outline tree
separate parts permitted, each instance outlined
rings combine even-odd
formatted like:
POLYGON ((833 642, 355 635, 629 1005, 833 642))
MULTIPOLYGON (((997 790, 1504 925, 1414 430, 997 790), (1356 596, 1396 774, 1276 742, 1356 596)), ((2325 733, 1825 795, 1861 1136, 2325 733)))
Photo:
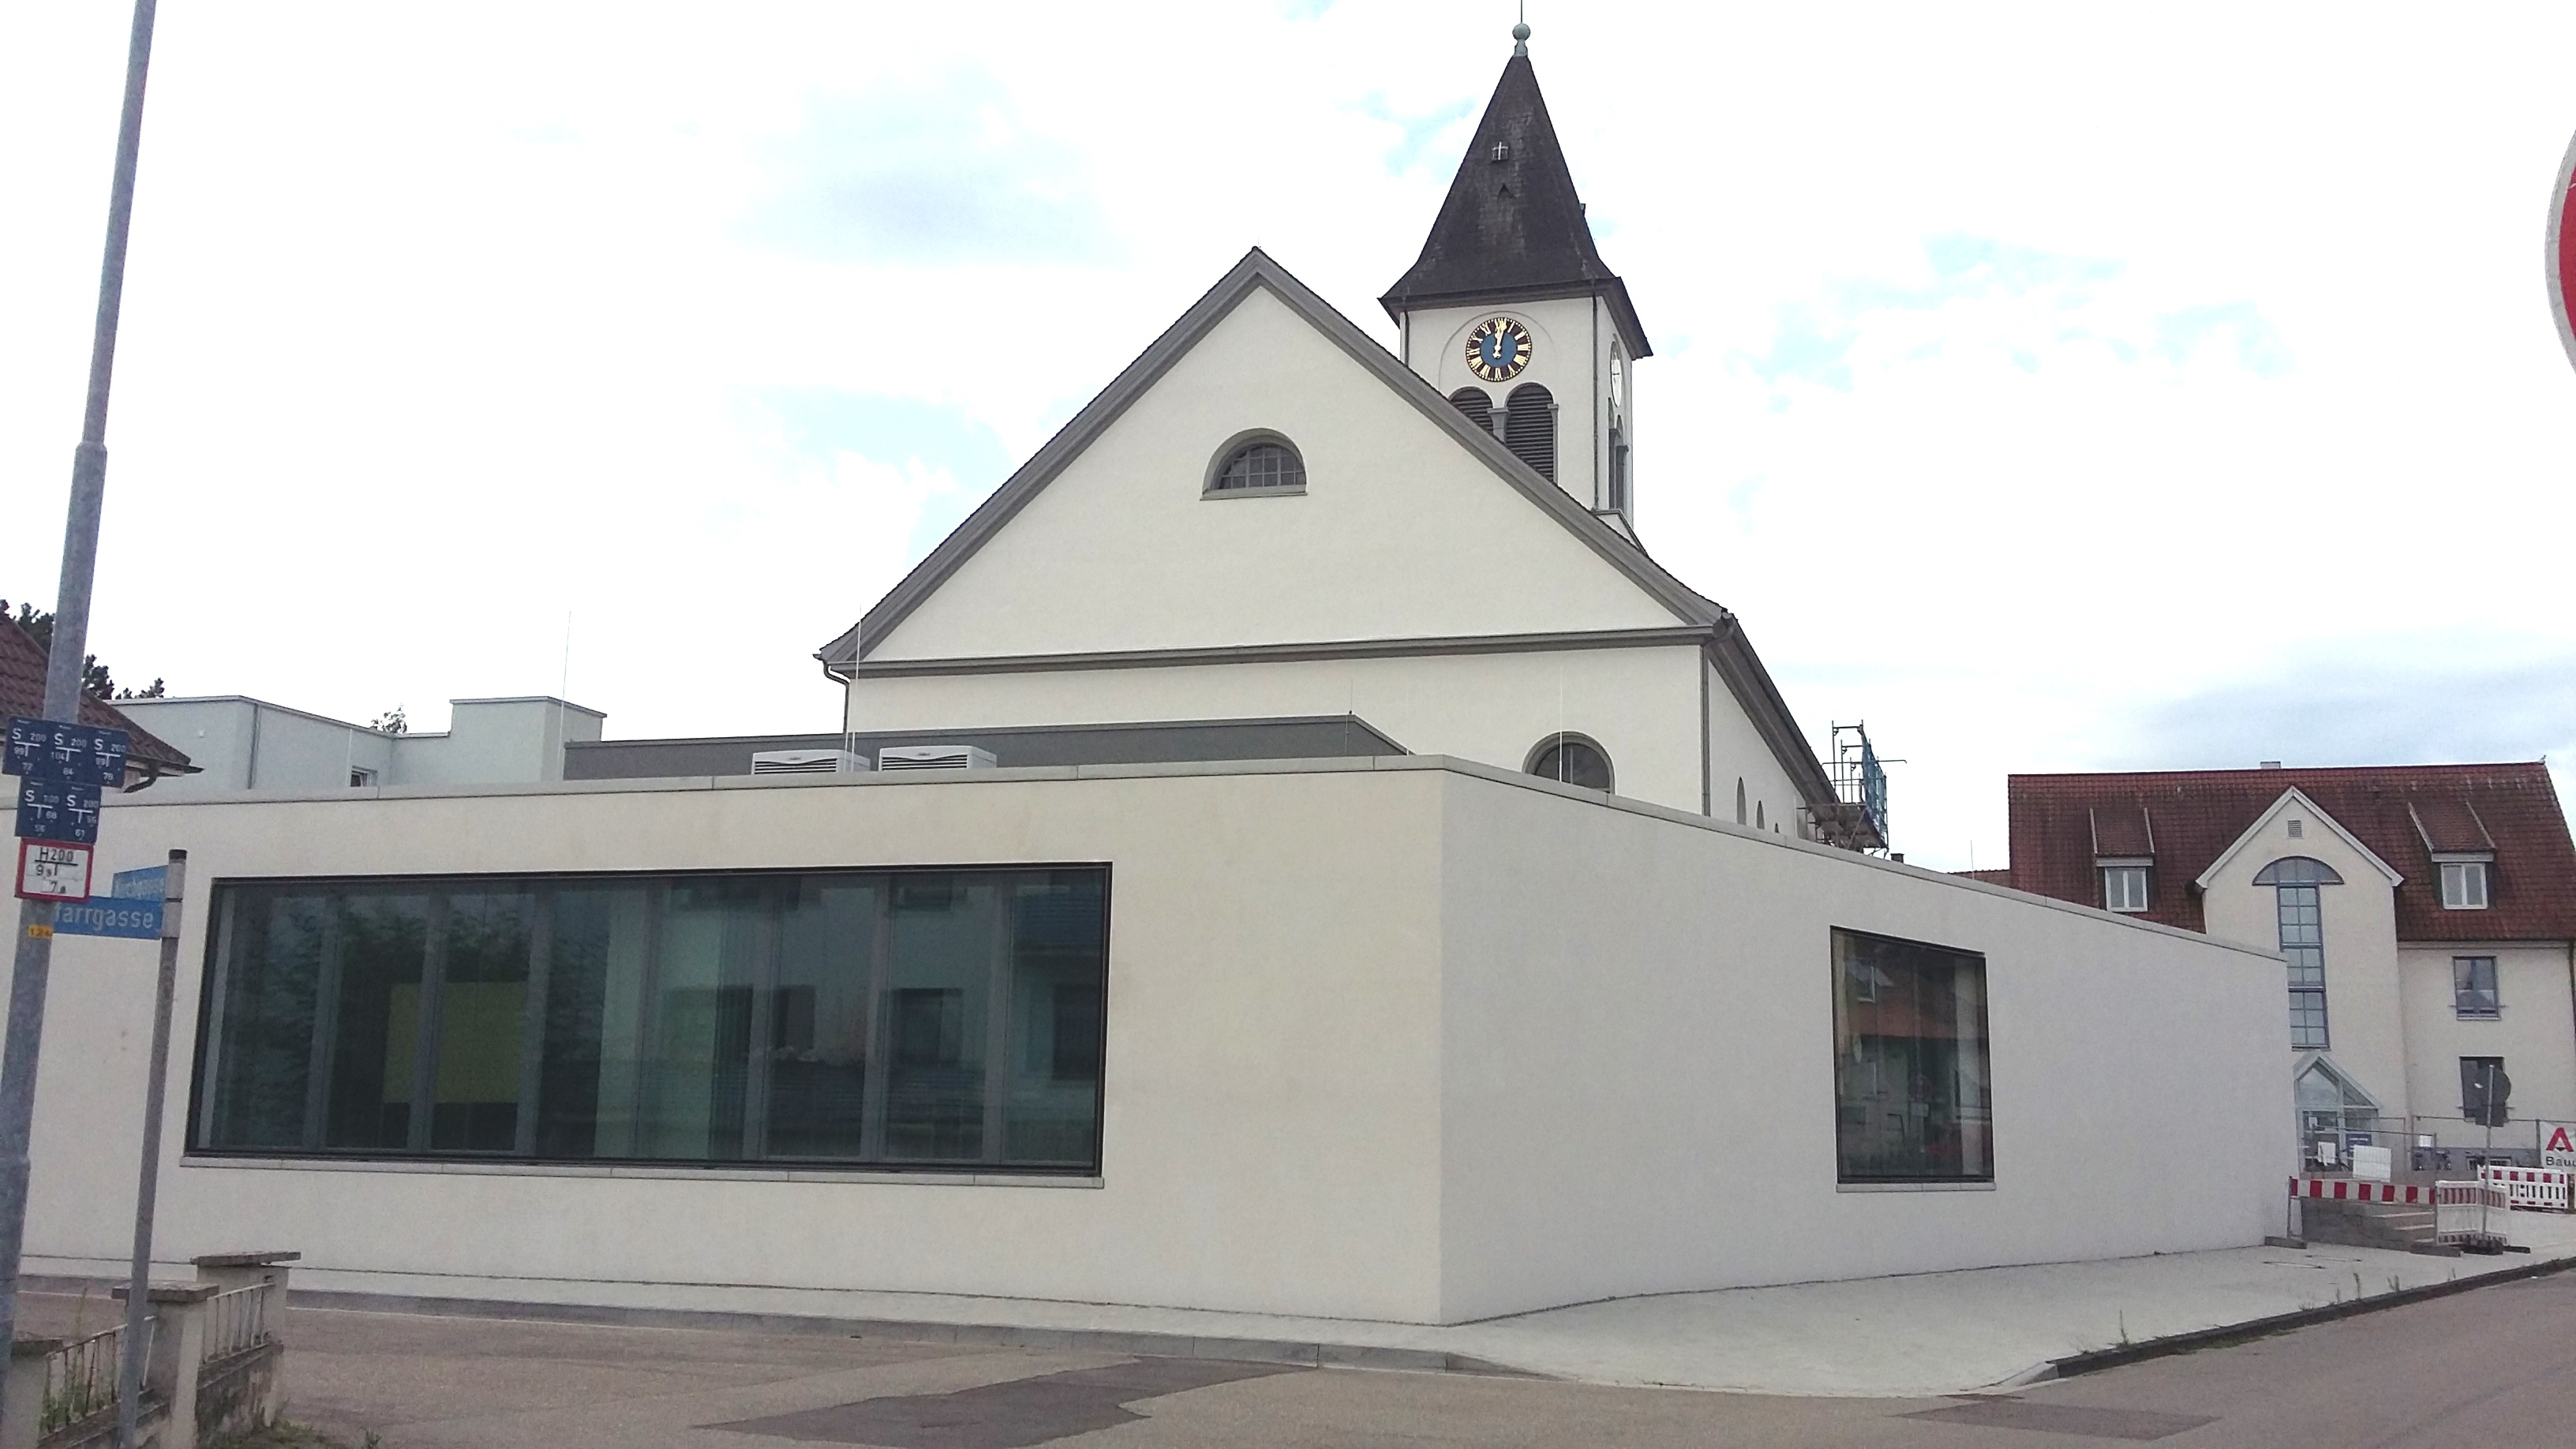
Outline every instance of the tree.
POLYGON ((392 709, 381 714, 367 726, 370 730, 387 735, 398 735, 406 733, 409 727, 403 706, 398 705, 392 709))
MULTIPOLYGON (((142 690, 118 689, 107 666, 100 662, 95 654, 85 654, 82 672, 82 690, 90 696, 102 700, 166 697, 166 684, 157 676, 150 686, 142 690)), ((17 605, 13 621, 28 632, 45 651, 50 654, 54 621, 53 613, 38 610, 31 604, 22 602, 17 605)), ((11 619, 9 601, 0 598, 0 619, 11 619)))

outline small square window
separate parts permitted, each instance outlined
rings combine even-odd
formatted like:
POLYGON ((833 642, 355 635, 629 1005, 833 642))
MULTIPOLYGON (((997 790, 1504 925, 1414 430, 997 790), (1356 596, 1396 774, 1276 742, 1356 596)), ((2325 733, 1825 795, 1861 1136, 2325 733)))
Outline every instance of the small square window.
POLYGON ((2489 906, 2489 865, 2483 861, 2454 861, 2440 863, 2441 903, 2446 910, 2485 909, 2489 906))
POLYGON ((2460 1019, 2497 1019, 2501 1016, 2495 958, 2491 956, 2462 956, 2453 958, 2456 1017, 2460 1019))
POLYGON ((2287 823, 2287 837, 2294 839, 2303 838, 2304 830, 2304 821, 2297 819, 2289 819, 2287 823))
POLYGON ((2132 865, 2102 867, 2104 903, 2106 909, 2117 912, 2141 913, 2150 909, 2148 886, 2148 867, 2132 865))
POLYGON ((373 786, 376 782, 376 772, 366 769, 352 767, 349 773, 349 785, 353 788, 363 788, 373 786))

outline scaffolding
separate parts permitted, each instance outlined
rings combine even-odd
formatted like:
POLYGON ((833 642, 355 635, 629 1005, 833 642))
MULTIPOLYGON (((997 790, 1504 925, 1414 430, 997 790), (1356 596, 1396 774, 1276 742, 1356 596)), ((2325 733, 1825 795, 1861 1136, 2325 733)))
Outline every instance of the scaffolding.
POLYGON ((1826 843, 1859 851, 1884 853, 1888 847, 1887 776, 1862 723, 1831 725, 1831 748, 1828 770, 1837 803, 1818 811, 1819 832, 1826 843))

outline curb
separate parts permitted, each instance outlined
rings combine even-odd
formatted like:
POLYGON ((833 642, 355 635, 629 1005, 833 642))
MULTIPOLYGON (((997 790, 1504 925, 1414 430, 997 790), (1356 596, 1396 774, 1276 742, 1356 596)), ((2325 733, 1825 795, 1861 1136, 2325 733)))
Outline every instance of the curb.
POLYGON ((2007 1381, 2005 1386, 2018 1387, 2045 1380, 2069 1377, 2341 1319, 2448 1296, 2491 1285, 2526 1280, 2576 1268, 2576 1257, 2545 1260, 2499 1271, 2362 1298, 2051 1359, 2007 1381))
POLYGON ((587 1325, 830 1336, 967 1346, 1103 1352, 1136 1356, 1524 1378, 1547 1376, 1439 1350, 1116 1330, 1068 1329, 526 1301, 436 1297, 358 1291, 289 1288, 289 1305, 301 1308, 587 1325))

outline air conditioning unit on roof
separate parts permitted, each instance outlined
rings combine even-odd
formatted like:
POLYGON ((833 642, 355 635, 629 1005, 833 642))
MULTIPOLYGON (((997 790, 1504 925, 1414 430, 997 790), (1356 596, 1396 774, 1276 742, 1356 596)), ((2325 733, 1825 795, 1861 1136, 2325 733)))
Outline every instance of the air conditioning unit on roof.
POLYGON ((997 767, 996 755, 982 748, 964 745, 915 745, 880 749, 877 762, 879 771, 935 770, 940 769, 989 769, 997 767))
POLYGON ((754 776, 832 774, 864 772, 871 768, 867 759, 860 754, 840 749, 759 751, 753 755, 751 772, 754 776))

